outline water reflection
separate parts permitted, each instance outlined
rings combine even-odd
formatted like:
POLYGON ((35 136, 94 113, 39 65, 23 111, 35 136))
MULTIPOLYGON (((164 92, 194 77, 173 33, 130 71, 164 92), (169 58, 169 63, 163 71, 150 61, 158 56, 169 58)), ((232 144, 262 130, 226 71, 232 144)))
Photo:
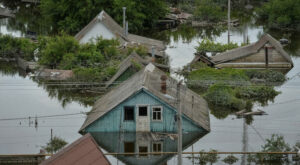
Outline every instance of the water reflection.
MULTIPOLYGON (((143 164, 144 165, 152 165, 161 164, 165 163, 175 155, 160 154, 156 155, 149 155, 141 153, 143 152, 177 152, 177 144, 176 135, 166 134, 144 133, 107 133, 95 132, 91 134, 101 148, 105 150, 110 153, 136 153, 136 155, 123 155, 115 156, 116 158, 126 164, 135 165, 143 164)), ((200 139, 207 133, 191 132, 183 134, 182 144, 184 150, 200 139)))

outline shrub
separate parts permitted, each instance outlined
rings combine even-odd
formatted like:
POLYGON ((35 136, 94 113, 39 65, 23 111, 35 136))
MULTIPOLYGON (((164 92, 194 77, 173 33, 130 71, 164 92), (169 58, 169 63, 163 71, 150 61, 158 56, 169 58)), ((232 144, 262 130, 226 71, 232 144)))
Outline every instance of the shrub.
POLYGON ((68 143, 65 140, 59 137, 54 136, 53 139, 48 142, 46 146, 42 147, 43 148, 49 153, 50 153, 54 152, 55 153, 66 145, 68 143))
POLYGON ((271 85, 275 84, 281 84, 286 81, 285 75, 283 73, 276 71, 267 69, 265 70, 259 70, 251 69, 253 70, 248 69, 250 70, 245 70, 246 75, 251 79, 257 78, 255 79, 262 79, 266 81, 264 82, 271 84, 271 85))
POLYGON ((265 100, 272 99, 280 93, 280 92, 275 91, 273 87, 265 86, 250 86, 248 87, 240 87, 236 89, 236 96, 239 98, 254 100, 258 101, 261 100, 265 100))
POLYGON ((233 49, 238 47, 238 44, 234 43, 225 44, 219 43, 214 43, 213 41, 206 39, 205 39, 200 42, 198 42, 199 46, 197 47, 196 48, 197 52, 203 53, 208 52, 224 52, 224 51, 233 49))

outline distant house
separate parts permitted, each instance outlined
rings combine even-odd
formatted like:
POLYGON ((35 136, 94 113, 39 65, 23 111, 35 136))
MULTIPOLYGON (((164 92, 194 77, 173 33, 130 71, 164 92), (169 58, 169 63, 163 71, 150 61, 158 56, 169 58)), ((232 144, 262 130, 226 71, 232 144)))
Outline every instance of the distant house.
POLYGON ((225 52, 211 57, 205 57, 202 55, 196 55, 192 63, 199 61, 203 62, 216 67, 224 68, 228 67, 233 68, 293 68, 293 63, 290 56, 284 50, 282 46, 278 41, 268 34, 264 34, 258 42, 245 46, 231 50, 225 52))
MULTIPOLYGON (((145 152, 159 153, 160 152, 177 152, 177 139, 176 134, 147 133, 143 132, 139 133, 129 132, 109 132, 111 133, 103 132, 93 132, 91 134, 100 147, 110 153, 135 153, 135 155, 117 155, 116 158, 121 161, 125 164, 132 165, 160 165, 165 163, 176 154, 157 154, 155 155, 145 154, 145 152)), ((189 147, 201 139, 201 138, 207 134, 203 132, 191 132, 182 134, 182 146, 183 150, 189 147)))
MULTIPOLYGON (((176 117, 177 110, 176 91, 177 81, 170 77, 150 63, 146 67, 118 86, 114 88, 96 102, 93 108, 89 113, 84 123, 80 129, 80 133, 91 132, 117 132, 121 131, 126 132, 177 132, 176 117)), ((210 131, 209 112, 208 104, 202 97, 183 86, 181 89, 181 95, 180 96, 183 122, 182 127, 184 132, 190 132, 199 131, 201 132, 210 131)))
MULTIPOLYGON (((118 84, 126 80, 140 70, 138 69, 143 69, 145 66, 151 62, 151 59, 144 59, 134 52, 132 52, 125 60, 124 59, 120 65, 119 65, 117 73, 106 83, 105 87, 107 88, 113 86, 114 84, 118 84)), ((165 65, 156 63, 153 63, 154 65, 164 71, 169 71, 169 67, 165 65)))
POLYGON ((124 33, 124 29, 109 16, 105 11, 101 11, 94 19, 79 32, 75 35, 75 38, 81 43, 86 43, 92 41, 98 37, 100 37, 100 36, 105 39, 118 39, 121 45, 129 47, 141 45, 147 48, 149 54, 152 54, 152 46, 154 49, 154 54, 159 57, 164 57, 164 51, 166 47, 163 42, 158 40, 152 39, 145 37, 132 34, 129 33, 127 34, 124 33))
POLYGON ((96 142, 90 134, 86 134, 86 135, 80 138, 65 148, 41 163, 41 165, 84 165, 89 164, 106 165, 110 165, 110 163, 98 146, 96 142))

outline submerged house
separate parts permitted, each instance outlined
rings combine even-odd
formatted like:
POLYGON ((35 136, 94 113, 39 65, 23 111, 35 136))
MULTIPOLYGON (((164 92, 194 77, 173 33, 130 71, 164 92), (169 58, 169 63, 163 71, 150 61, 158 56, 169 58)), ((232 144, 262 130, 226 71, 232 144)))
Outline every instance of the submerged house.
POLYGON ((118 39, 121 45, 121 46, 128 47, 139 46, 139 45, 143 46, 147 49, 149 54, 150 54, 154 53, 156 57, 163 57, 165 56, 164 51, 166 48, 165 44, 161 41, 129 33, 125 30, 113 19, 104 11, 101 11, 94 19, 79 32, 75 35, 75 39, 76 39, 81 43, 85 43, 90 42, 97 38, 97 37, 101 37, 105 39, 118 39))
MULTIPOLYGON (((177 103, 176 92, 177 81, 170 77, 150 63, 144 68, 127 80, 125 81, 97 100, 93 108, 89 113, 84 123, 79 131, 80 133, 93 132, 171 132, 177 132, 176 116, 177 110, 177 103)), ((202 97, 183 86, 180 91, 180 95, 182 115, 182 124, 183 132, 205 132, 210 131, 209 110, 207 102, 202 97)))
MULTIPOLYGON (((144 59, 135 52, 132 52, 129 56, 120 63, 117 73, 107 82, 106 81, 105 88, 107 88, 113 86, 114 84, 118 84, 128 79, 129 78, 141 69, 142 69, 153 60, 151 59, 144 59)), ((169 66, 153 62, 151 63, 160 69, 167 72, 169 71, 169 66)))
MULTIPOLYGON (((146 154, 145 153, 153 152, 157 153, 162 152, 177 152, 177 146, 178 144, 177 139, 174 134, 169 135, 156 133, 147 133, 143 132, 139 133, 129 132, 109 132, 111 133, 103 132, 93 132, 91 134, 100 147, 110 153, 136 153, 133 155, 118 155, 114 157, 119 160, 128 165, 152 165, 167 164, 167 161, 172 158, 175 154, 158 154, 154 155, 146 154)), ((184 151, 186 149, 201 139, 207 133, 195 132, 191 132, 182 134, 182 147, 184 151)))
POLYGON ((293 67, 293 63, 290 56, 284 50, 281 44, 269 34, 264 34, 258 42, 245 46, 224 52, 211 57, 200 55, 196 55, 192 63, 199 61, 201 61, 211 66, 222 68, 230 67, 231 68, 272 68, 287 69, 293 67))

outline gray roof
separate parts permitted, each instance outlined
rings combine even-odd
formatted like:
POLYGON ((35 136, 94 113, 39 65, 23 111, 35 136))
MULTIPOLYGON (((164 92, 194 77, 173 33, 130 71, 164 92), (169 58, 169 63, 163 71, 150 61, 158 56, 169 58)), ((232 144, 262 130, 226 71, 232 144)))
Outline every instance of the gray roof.
MULTIPOLYGON (((120 64, 118 68, 119 68, 116 74, 106 83, 105 88, 109 87, 109 86, 117 80, 127 69, 133 65, 132 62, 134 61, 142 66, 144 66, 150 63, 150 61, 146 60, 145 60, 141 57, 135 52, 132 52, 127 58, 123 60, 121 64, 120 64)), ((169 70, 169 67, 165 65, 156 63, 153 63, 156 67, 169 70)))
MULTIPOLYGON (((114 88, 100 99, 96 101, 91 111, 88 115, 84 123, 80 129, 81 131, 95 121, 100 118, 115 107, 137 92, 142 89, 148 91, 175 109, 176 109, 176 91, 177 81, 169 76, 167 80, 167 94, 161 93, 160 89, 160 79, 162 75, 167 75, 163 72, 150 63, 143 69, 134 75, 129 79, 125 81, 118 86, 114 88)), ((200 96, 187 88, 183 85, 180 92, 181 105, 182 113, 192 120, 194 123, 208 131, 210 131, 209 110, 207 102, 200 96)))
POLYGON ((260 40, 255 43, 245 46, 231 50, 225 52, 212 57, 211 58, 213 62, 217 64, 227 62, 241 58, 245 57, 258 52, 266 43, 268 43, 274 47, 286 60, 292 64, 294 64, 293 63, 289 55, 283 49, 282 45, 275 39, 270 35, 268 34, 264 34, 261 38, 260 40))
POLYGON ((149 52, 151 55, 153 45, 155 48, 155 55, 160 56, 164 56, 164 51, 166 48, 165 44, 161 41, 141 36, 132 34, 129 33, 126 37, 124 34, 123 28, 111 17, 103 10, 87 25, 79 32, 75 35, 75 39, 79 40, 84 37, 85 34, 99 21, 101 21, 111 32, 115 34, 121 43, 122 45, 126 42, 128 46, 135 45, 141 45, 145 46, 148 50, 148 54, 149 52))

